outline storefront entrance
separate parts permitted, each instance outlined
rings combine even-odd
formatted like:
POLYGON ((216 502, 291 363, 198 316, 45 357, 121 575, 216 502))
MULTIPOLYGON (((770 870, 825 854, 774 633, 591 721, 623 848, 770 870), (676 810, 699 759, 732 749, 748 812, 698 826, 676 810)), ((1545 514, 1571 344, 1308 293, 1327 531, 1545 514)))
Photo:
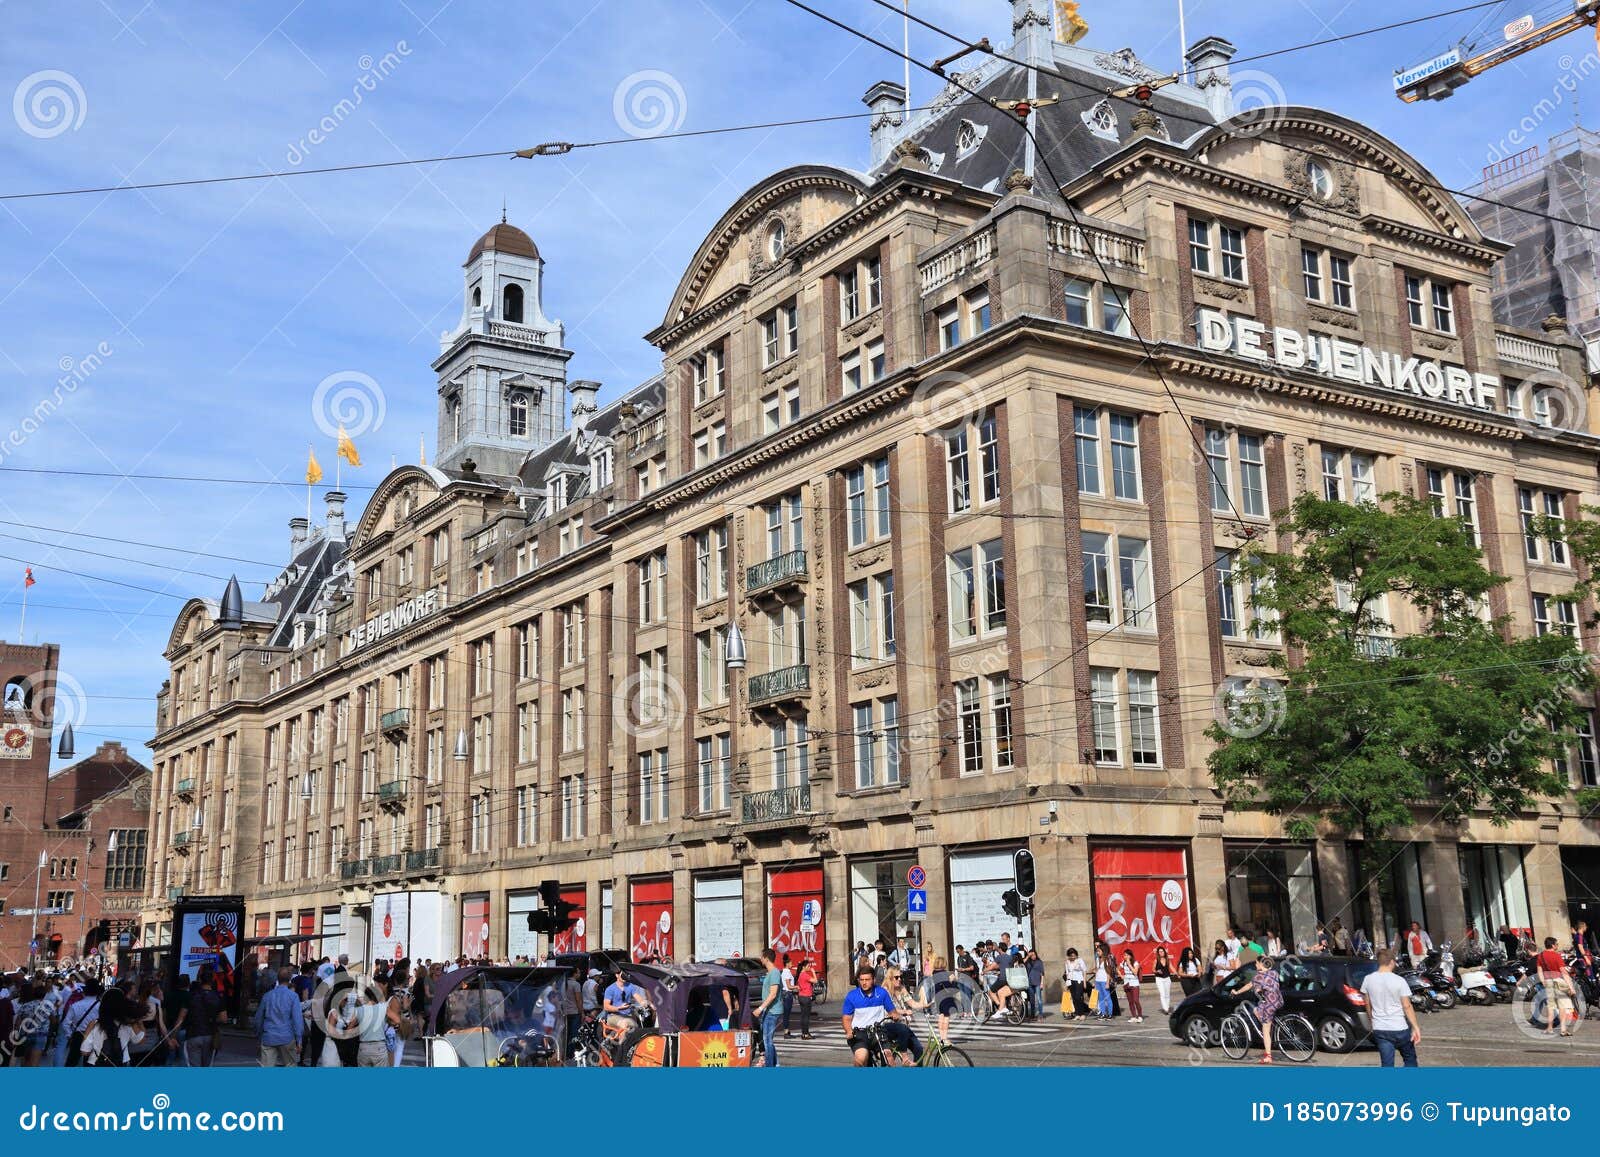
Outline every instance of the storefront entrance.
POLYGON ((1236 930, 1250 932, 1260 941, 1275 931, 1285 944, 1299 948, 1313 943, 1319 908, 1314 846, 1239 841, 1225 844, 1228 885, 1229 922, 1236 930))
POLYGON ((851 925, 849 941, 852 951, 858 942, 865 942, 869 947, 876 941, 881 941, 886 952, 893 952, 900 937, 905 939, 914 959, 920 967, 922 957, 921 922, 910 922, 907 905, 909 886, 906 875, 916 862, 914 856, 882 859, 864 859, 852 861, 849 868, 851 925))
MULTIPOLYGON (((1515 845, 1490 845, 1460 844, 1458 853, 1464 908, 1467 926, 1476 929, 1484 941, 1497 935, 1501 928, 1532 932, 1522 848, 1515 845)), ((1434 932, 1435 940, 1441 939, 1440 933, 1448 930, 1434 932)))

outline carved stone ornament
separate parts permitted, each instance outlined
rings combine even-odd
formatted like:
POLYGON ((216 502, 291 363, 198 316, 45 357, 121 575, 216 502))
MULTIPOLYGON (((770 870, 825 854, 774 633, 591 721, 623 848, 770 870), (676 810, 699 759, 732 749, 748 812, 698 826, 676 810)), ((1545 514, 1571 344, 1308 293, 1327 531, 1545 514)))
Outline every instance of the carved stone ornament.
POLYGON ((704 623, 712 622, 721 619, 724 615, 726 607, 718 601, 699 608, 696 614, 697 621, 704 623))
POLYGON ((1296 495, 1307 493, 1307 445, 1302 442, 1291 443, 1291 451, 1294 462, 1293 470, 1295 479, 1296 495))
POLYGON ((722 411, 723 405, 722 399, 720 397, 702 405, 694 411, 694 418, 696 422, 708 421, 722 411))
POLYGON ((1231 518, 1219 517, 1215 523, 1215 528, 1218 535, 1232 540, 1238 543, 1243 543, 1251 541, 1256 537, 1257 532, 1255 527, 1231 518))
POLYGON ((1141 81, 1149 81, 1161 78, 1160 74, 1139 60, 1130 46, 1112 53, 1099 54, 1094 59, 1094 66, 1103 70, 1132 78, 1141 81))
POLYGON ((887 667, 853 676, 853 688, 858 691, 884 686, 890 682, 892 677, 892 670, 887 667))
POLYGON ((791 202, 770 212, 749 235, 749 262, 752 278, 759 277, 785 261, 786 255, 800 238, 800 216, 797 202, 791 202), (775 229, 781 227, 784 240, 782 252, 774 260, 769 243, 775 229))
POLYGON ((797 375, 800 361, 798 355, 792 355, 762 370, 763 385, 772 386, 780 383, 789 378, 797 375))
POLYGON ((1415 339, 1418 344, 1429 349, 1437 351, 1447 351, 1452 349, 1456 343, 1453 339, 1427 333, 1417 334, 1415 339))
POLYGON ((727 712, 707 712, 697 715, 697 725, 704 728, 713 728, 727 724, 727 712))
POLYGON ((1194 282, 1196 292, 1211 297, 1236 302, 1244 302, 1249 292, 1249 288, 1241 284, 1203 276, 1196 274, 1194 282))
POLYGON ((849 556, 852 567, 861 568, 874 566, 884 560, 888 553, 888 547, 881 545, 857 551, 849 556))
POLYGON ((881 309, 877 309, 852 322, 841 331, 844 338, 850 342, 858 341, 872 331, 880 328, 883 319, 881 309))
POLYGON ((1414 467, 1409 463, 1401 463, 1401 489, 1403 493, 1410 494, 1415 493, 1414 480, 1414 467))
POLYGON ((1329 148, 1321 143, 1297 143, 1296 147, 1285 151, 1284 172, 1286 184, 1303 198, 1302 208, 1318 208, 1350 215, 1359 215, 1361 211, 1358 180, 1355 169, 1343 161, 1329 148), (1312 164, 1319 165, 1332 178, 1332 189, 1319 191, 1312 182, 1312 164))
POLYGON ((1316 323, 1355 331, 1360 328, 1356 315, 1349 311, 1313 304, 1308 304, 1308 315, 1310 320, 1316 323))
POLYGON ((1271 666, 1276 654, 1271 650, 1237 647, 1227 647, 1227 658, 1234 664, 1257 667, 1267 667, 1271 666))
POLYGON ((1017 192, 1032 192, 1034 180, 1024 170, 1018 169, 1010 172, 1005 179, 1005 186, 1008 191, 1017 192))

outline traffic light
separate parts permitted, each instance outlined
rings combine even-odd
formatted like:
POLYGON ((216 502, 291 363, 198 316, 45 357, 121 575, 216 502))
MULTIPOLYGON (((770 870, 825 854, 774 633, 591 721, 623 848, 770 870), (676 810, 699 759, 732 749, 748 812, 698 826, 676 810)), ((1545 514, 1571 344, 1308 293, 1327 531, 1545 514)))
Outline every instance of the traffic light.
POLYGON ((565 931, 574 925, 576 918, 574 914, 579 905, 558 898, 553 909, 549 914, 553 926, 551 932, 565 931))
POLYGON ((543 909, 538 910, 531 910, 526 913, 528 931, 538 933, 551 933, 555 930, 551 926, 551 914, 543 909))
POLYGON ((1036 891, 1036 882, 1035 861, 1032 853, 1026 849, 1018 849, 1014 856, 1014 883, 1017 894, 1024 900, 1031 899, 1036 891))
POLYGON ((559 880, 543 880, 538 887, 543 907, 554 911, 560 901, 561 884, 559 880))
POLYGON ((1007 889, 1002 895, 1002 905, 1005 913, 1015 919, 1021 920, 1023 912, 1023 901, 1016 889, 1007 889))

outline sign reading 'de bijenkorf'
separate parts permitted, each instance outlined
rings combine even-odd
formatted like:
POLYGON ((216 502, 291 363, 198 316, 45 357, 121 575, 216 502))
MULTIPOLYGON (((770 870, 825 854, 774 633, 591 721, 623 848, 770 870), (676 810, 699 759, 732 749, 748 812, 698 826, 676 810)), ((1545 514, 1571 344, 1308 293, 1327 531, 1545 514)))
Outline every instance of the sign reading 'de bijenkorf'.
POLYGON ((348 650, 352 651, 378 641, 442 610, 444 605, 440 590, 434 587, 421 594, 402 601, 391 609, 366 621, 348 632, 348 650))
POLYGON ((1494 412, 1501 379, 1494 375, 1470 372, 1461 367, 1430 359, 1377 350, 1357 342, 1279 327, 1270 328, 1252 318, 1226 315, 1210 308, 1197 311, 1199 348, 1215 352, 1226 352, 1286 369, 1306 369, 1340 381, 1381 388, 1494 412), (1262 340, 1271 334, 1271 352, 1266 349, 1262 340))

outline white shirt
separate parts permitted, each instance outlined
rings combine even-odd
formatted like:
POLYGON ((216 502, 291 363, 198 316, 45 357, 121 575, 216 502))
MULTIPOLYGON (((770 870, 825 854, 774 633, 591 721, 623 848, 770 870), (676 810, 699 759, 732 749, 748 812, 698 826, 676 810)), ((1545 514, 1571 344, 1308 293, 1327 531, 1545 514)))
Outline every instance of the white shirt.
POLYGON ((1410 989, 1408 983, 1395 973, 1378 970, 1368 975, 1363 981, 1361 991, 1367 997, 1373 1031, 1388 1031, 1403 1030, 1409 1028, 1405 1013, 1405 1007, 1410 998, 1410 989))
POLYGON ((1086 970, 1083 960, 1079 958, 1066 962, 1064 971, 1069 983, 1084 983, 1086 976, 1086 970))

